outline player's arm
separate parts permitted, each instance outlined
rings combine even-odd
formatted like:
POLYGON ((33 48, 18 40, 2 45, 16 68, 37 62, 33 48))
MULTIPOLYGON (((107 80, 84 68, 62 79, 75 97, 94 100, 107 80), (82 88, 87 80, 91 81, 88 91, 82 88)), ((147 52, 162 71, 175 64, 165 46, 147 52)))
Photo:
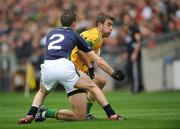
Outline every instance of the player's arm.
POLYGON ((80 50, 77 51, 78 56, 85 65, 89 68, 93 67, 89 57, 88 58, 87 54, 80 50))
POLYGON ((111 76, 115 79, 120 81, 124 79, 125 77, 125 76, 121 70, 115 71, 113 69, 103 58, 98 56, 99 55, 96 55, 94 51, 91 51, 87 53, 89 57, 90 57, 92 61, 96 62, 97 66, 99 67, 105 72, 111 76))
POLYGON ((92 62, 90 58, 87 56, 86 52, 90 52, 88 51, 92 50, 93 45, 91 41, 90 40, 86 40, 81 37, 83 35, 79 36, 81 35, 76 35, 78 39, 78 45, 77 43, 78 51, 77 53, 82 62, 88 67, 88 69, 87 73, 91 79, 93 79, 95 75, 94 70, 94 65, 93 67, 94 62, 92 62))
POLYGON ((81 50, 86 53, 87 53, 89 57, 92 60, 90 61, 96 62, 97 66, 101 68, 104 71, 115 79, 120 81, 124 79, 125 77, 125 76, 121 70, 115 71, 111 68, 112 67, 108 65, 104 59, 95 54, 95 53, 91 48, 88 44, 87 46, 87 44, 83 38, 78 35, 76 35, 78 40, 77 46, 79 50, 81 50))
POLYGON ((91 58, 92 61, 96 62, 97 66, 99 67, 108 74, 111 75, 112 75, 112 74, 114 71, 105 61, 102 57, 97 56, 94 51, 91 51, 86 54, 91 58))
POLYGON ((95 75, 94 71, 94 67, 93 64, 92 66, 93 62, 92 63, 90 59, 87 55, 87 54, 80 50, 79 49, 77 53, 78 55, 78 56, 81 60, 88 68, 87 74, 88 74, 91 79, 93 79, 95 75))

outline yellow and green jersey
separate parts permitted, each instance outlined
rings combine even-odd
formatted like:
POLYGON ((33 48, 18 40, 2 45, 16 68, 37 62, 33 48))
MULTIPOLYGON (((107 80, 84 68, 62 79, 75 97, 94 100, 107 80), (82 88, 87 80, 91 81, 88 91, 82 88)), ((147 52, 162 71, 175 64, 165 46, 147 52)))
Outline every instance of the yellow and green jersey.
MULTIPOLYGON (((92 49, 97 54, 103 43, 102 33, 97 30, 97 28, 94 28, 83 32, 80 34, 86 41, 91 47, 92 49)), ((85 65, 84 64, 80 59, 81 58, 79 58, 77 53, 78 49, 79 48, 75 47, 72 52, 71 55, 71 61, 75 64, 77 69, 81 71, 86 72, 88 69, 89 68, 85 65)))

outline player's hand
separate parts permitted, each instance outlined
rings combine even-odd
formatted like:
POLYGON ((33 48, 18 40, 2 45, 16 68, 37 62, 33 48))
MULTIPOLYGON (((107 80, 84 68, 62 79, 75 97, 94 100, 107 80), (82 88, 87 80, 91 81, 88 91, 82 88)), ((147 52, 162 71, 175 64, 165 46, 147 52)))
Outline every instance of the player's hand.
POLYGON ((34 116, 32 115, 27 115, 26 117, 22 118, 18 121, 18 124, 26 124, 30 123, 34 120, 34 116))
POLYGON ((124 74, 121 70, 117 70, 116 72, 115 70, 111 76, 116 80, 121 81, 125 79, 125 75, 124 74))
POLYGON ((88 69, 88 73, 87 73, 90 78, 93 79, 94 79, 95 76, 94 71, 94 67, 92 67, 88 69))

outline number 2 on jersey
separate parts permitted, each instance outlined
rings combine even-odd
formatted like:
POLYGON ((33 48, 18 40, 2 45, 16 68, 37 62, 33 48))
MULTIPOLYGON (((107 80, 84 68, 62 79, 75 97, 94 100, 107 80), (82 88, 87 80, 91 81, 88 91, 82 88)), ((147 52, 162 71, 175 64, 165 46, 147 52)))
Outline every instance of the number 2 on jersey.
POLYGON ((53 41, 49 43, 48 48, 48 50, 53 49, 61 49, 61 46, 55 44, 62 42, 64 39, 64 35, 60 34, 55 34, 51 36, 50 39, 51 40, 55 38, 56 37, 58 37, 58 39, 53 41))

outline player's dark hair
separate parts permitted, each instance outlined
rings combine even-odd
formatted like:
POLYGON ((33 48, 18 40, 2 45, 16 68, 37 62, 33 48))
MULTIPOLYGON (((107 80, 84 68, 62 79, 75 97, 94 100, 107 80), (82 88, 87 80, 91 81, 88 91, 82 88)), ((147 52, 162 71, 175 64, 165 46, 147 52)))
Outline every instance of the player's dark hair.
POLYGON ((76 14, 70 10, 65 10, 67 11, 64 11, 60 18, 60 19, 62 26, 66 26, 69 27, 73 24, 72 23, 76 21, 76 14))
POLYGON ((111 16, 107 14, 100 12, 102 13, 99 13, 96 19, 96 25, 97 27, 98 23, 102 23, 102 24, 108 19, 112 20, 113 22, 115 20, 114 17, 111 16))

